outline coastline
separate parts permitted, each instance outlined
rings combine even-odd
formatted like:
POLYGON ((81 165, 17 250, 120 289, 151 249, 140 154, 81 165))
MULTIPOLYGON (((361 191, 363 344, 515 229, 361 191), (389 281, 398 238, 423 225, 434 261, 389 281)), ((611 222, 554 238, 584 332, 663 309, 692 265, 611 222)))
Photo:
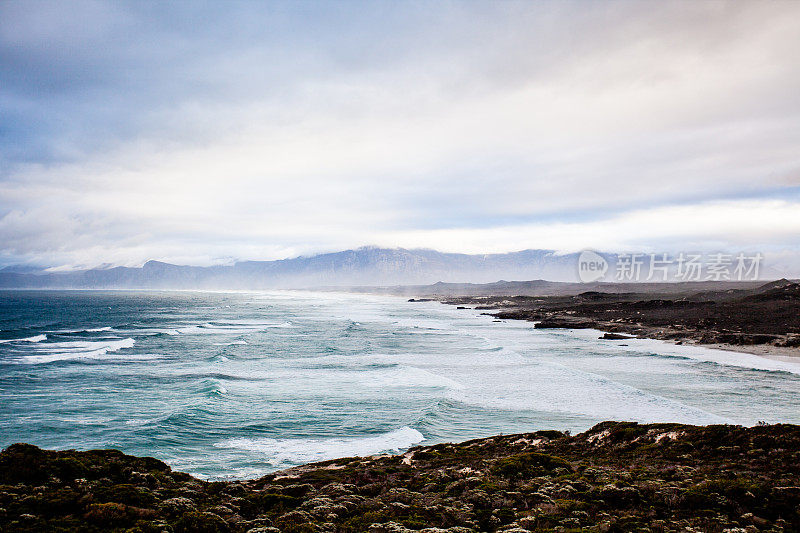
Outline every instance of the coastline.
MULTIPOLYGON (((653 328, 644 328, 638 325, 634 328, 637 333, 625 333, 618 338, 616 336, 623 332, 625 328, 620 328, 618 324, 604 326, 598 325, 595 329, 602 334, 597 340, 623 340, 627 338, 656 340, 675 345, 691 346, 716 350, 754 355, 772 360, 791 363, 800 365, 800 347, 775 346, 770 344, 741 345, 726 343, 706 343, 698 341, 698 336, 681 336, 681 332, 672 332, 668 334, 663 334, 663 330, 657 330, 653 328), (604 339, 605 334, 611 336, 604 339)), ((549 329, 571 329, 567 327, 563 328, 546 328, 549 329)))
POLYGON ((498 319, 526 320, 534 323, 535 329, 594 329, 604 333, 600 339, 619 340, 628 337, 659 340, 675 344, 683 344, 732 352, 745 353, 780 361, 794 363, 800 362, 800 284, 783 279, 752 288, 690 292, 674 289, 670 292, 608 292, 588 291, 576 294, 537 296, 474 296, 432 295, 432 299, 464 309, 473 309, 498 319))
POLYGON ((800 449, 800 426, 785 424, 751 426, 694 426, 670 423, 603 422, 579 435, 550 431, 495 436, 463 442, 414 447, 400 454, 342 458, 300 466, 255 479, 207 482, 176 471, 157 459, 130 456, 114 450, 49 451, 25 444, 15 444, 0 453, 0 529, 6 532, 83 531, 262 533, 305 532, 440 533, 567 531, 621 532, 626 531, 795 531, 800 529, 800 468, 796 459, 800 449))
POLYGON ((696 344, 697 346, 726 351, 755 355, 777 361, 800 364, 800 348, 792 347, 780 347, 768 345, 753 345, 747 346, 727 344, 696 344))
MULTIPOLYGON (((630 333, 625 333, 627 329, 617 324, 598 324, 596 329, 605 335, 613 335, 624 333, 632 338, 658 340, 675 345, 684 345, 754 355, 774 360, 800 364, 800 347, 790 346, 777 346, 770 344, 742 344, 702 342, 705 332, 692 332, 692 334, 677 330, 667 331, 655 328, 649 328, 637 325, 630 328, 630 333)), ((605 340, 624 340, 611 338, 605 340)), ((599 340, 604 339, 601 335, 599 340)))
MULTIPOLYGON (((157 459, 135 457, 111 450, 49 452, 26 444, 12 445, 0 454, 0 531, 124 531, 128 533, 311 533, 479 533, 525 533, 534 531, 653 532, 704 531, 800 531, 800 516, 794 511, 800 504, 800 426, 790 424, 758 425, 748 428, 732 425, 697 426, 674 423, 603 422, 579 434, 549 430, 479 438, 463 442, 411 447, 395 454, 340 458, 306 464, 253 479, 203 480, 174 470, 157 459)), ((579 344, 609 335, 608 343, 626 344, 627 330, 642 339, 705 347, 684 331, 605 321, 563 312, 551 312, 538 322, 549 328, 576 326, 584 330, 579 344)), ((531 321, 532 308, 498 307, 483 314, 531 321)), ((85 445, 79 435, 64 447, 85 445)), ((485 328, 495 327, 487 315, 485 328)), ((446 309, 447 316, 462 312, 446 309)))
MULTIPOLYGON (((800 364, 800 347, 792 346, 777 346, 770 344, 739 344, 712 342, 702 342, 707 332, 694 331, 689 334, 685 331, 644 327, 640 325, 634 325, 628 328, 619 324, 597 324, 594 328, 604 334, 613 336, 622 333, 630 338, 658 340, 675 345, 684 345, 724 351, 754 355, 777 361, 800 364)), ((551 327, 543 329, 572 329, 567 326, 563 328, 551 327)), ((605 340, 624 340, 622 339, 606 338, 605 340)), ((603 334, 598 340, 603 340, 603 334)))
MULTIPOLYGON (((770 344, 742 344, 702 342, 703 337, 708 333, 702 332, 692 332, 688 335, 686 331, 650 328, 639 325, 635 325, 630 328, 628 335, 632 338, 658 340, 676 345, 684 345, 761 356, 769 359, 800 364, 800 347, 792 346, 777 346, 770 344)), ((616 324, 598 324, 596 329, 604 334, 613 335, 626 332, 626 328, 616 324)))
POLYGON ((602 333, 598 340, 623 340, 629 338, 658 340, 677 345, 686 345, 733 352, 750 354, 776 360, 800 364, 800 346, 778 346, 766 343, 758 344, 739 344, 716 342, 703 342, 709 335, 709 331, 684 330, 650 327, 639 324, 628 324, 592 321, 591 317, 582 317, 574 315, 564 316, 553 316, 546 321, 539 321, 523 316, 519 316, 515 311, 499 310, 494 313, 483 313, 500 319, 533 321, 535 329, 594 329, 602 333))

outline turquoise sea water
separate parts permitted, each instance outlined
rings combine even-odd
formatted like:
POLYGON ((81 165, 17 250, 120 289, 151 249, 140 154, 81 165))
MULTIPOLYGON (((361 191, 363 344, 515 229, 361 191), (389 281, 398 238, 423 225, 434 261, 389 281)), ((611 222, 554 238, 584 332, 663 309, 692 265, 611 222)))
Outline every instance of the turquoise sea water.
POLYGON ((752 356, 644 340, 600 341, 596 331, 534 330, 529 322, 496 321, 473 310, 460 310, 434 302, 408 303, 403 298, 303 292, 0 291, 0 447, 22 441, 50 448, 116 448, 131 454, 156 456, 180 470, 208 478, 246 478, 298 464, 335 457, 400 451, 412 445, 542 429, 581 431, 602 420, 674 421, 703 424, 712 423, 800 422, 800 365, 752 356))

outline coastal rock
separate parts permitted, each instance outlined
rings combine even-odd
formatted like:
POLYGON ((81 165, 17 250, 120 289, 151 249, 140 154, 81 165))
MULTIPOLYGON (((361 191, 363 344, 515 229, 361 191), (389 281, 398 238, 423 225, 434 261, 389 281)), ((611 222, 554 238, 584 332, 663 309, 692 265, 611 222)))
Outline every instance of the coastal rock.
POLYGON ((178 516, 188 512, 197 510, 195 503, 187 497, 174 497, 161 502, 159 507, 162 512, 168 516, 178 516))
MULTIPOLYGON (((598 326, 597 322, 592 320, 572 317, 561 317, 559 318, 551 318, 542 320, 534 324, 534 328, 539 329, 596 329, 598 326)), ((501 318, 515 318, 506 315, 501 318)))
POLYGON ((209 512, 190 512, 182 515, 175 523, 173 528, 176 533, 228 533, 231 529, 228 523, 220 516, 209 512))
POLYGON ((726 531, 800 531, 800 427, 791 425, 744 427, 604 422, 577 436, 545 432, 490 437, 462 443, 412 448, 413 466, 405 463, 402 455, 338 460, 342 468, 330 469, 330 463, 314 464, 248 481, 208 483, 168 469, 164 464, 108 451, 48 451, 26 445, 12 445, 0 454, 0 532, 74 531, 117 531, 129 533, 219 533, 330 532, 349 531, 439 533, 548 531, 726 531), (158 489, 153 489, 150 474, 157 479, 158 489), (80 473, 68 484, 63 480, 80 473), (48 475, 59 467, 59 476, 48 475))
MULTIPOLYGON (((719 344, 763 348, 775 353, 800 355, 800 283, 784 280, 759 286, 722 290, 703 290, 691 295, 685 294, 690 285, 682 284, 666 284, 658 288, 630 285, 630 289, 643 291, 626 293, 589 291, 576 296, 567 294, 536 297, 519 296, 512 298, 497 296, 464 297, 444 299, 446 303, 473 304, 478 308, 497 311, 489 314, 499 319, 512 319, 534 321, 534 328, 582 329, 591 328, 614 334, 677 341, 681 343, 719 344), (773 346, 782 350, 770 350, 773 346)), ((615 336, 603 335, 603 339, 622 339, 615 336)))
POLYGON ((605 340, 625 340, 633 338, 632 336, 615 333, 604 333, 600 338, 600 339, 605 340))

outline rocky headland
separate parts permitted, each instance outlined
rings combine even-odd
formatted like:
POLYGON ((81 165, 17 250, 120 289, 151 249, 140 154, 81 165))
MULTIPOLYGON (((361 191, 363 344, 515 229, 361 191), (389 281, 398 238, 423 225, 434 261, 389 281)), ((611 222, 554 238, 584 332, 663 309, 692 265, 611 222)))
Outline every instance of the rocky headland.
POLYGON ((735 532, 800 530, 800 426, 788 425, 745 427, 605 422, 577 436, 551 431, 484 438, 456 444, 415 447, 400 455, 347 458, 307 465, 246 481, 205 481, 174 471, 157 459, 133 457, 114 450, 74 451, 48 451, 26 444, 15 444, 0 453, 0 530, 6 532, 76 531, 163 532, 185 533, 194 532, 348 532, 397 533, 413 531, 464 533, 470 532, 583 531, 670 531, 735 532))
POLYGON ((753 288, 718 288, 691 293, 679 285, 665 285, 664 292, 610 292, 588 291, 573 295, 531 296, 481 296, 441 297, 441 301, 463 307, 469 306, 501 319, 517 319, 535 321, 535 328, 597 329, 611 334, 604 339, 621 340, 625 335, 706 345, 762 354, 800 355, 800 283, 783 279, 753 288))

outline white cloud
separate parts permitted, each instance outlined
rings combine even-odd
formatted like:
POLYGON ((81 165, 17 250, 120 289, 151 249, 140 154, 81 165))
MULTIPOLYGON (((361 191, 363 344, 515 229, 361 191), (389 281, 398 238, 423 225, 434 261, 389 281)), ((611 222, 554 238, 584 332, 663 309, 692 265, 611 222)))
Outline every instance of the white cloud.
POLYGON ((486 229, 453 229, 400 233, 383 236, 381 244, 397 243, 404 247, 420 246, 455 252, 482 253, 494 253, 531 248, 552 249, 563 252, 572 252, 589 248, 633 252, 669 252, 728 249, 739 250, 771 250, 792 243, 791 250, 798 251, 800 247, 800 202, 775 200, 744 200, 670 206, 626 212, 615 216, 583 222, 567 223, 543 223, 497 227, 486 229))
MULTIPOLYGON (((765 245, 793 249, 800 236, 795 188, 800 170, 800 81, 792 51, 800 48, 797 4, 662 4, 657 8, 640 4, 493 4, 429 9, 409 4, 397 23, 366 16, 375 27, 333 28, 320 21, 319 39, 287 31, 310 22, 280 14, 221 14, 220 26, 242 24, 247 17, 270 22, 274 35, 245 26, 247 38, 226 40, 175 24, 146 25, 133 4, 122 10, 88 2, 83 8, 123 37, 108 42, 122 65, 107 64, 97 45, 109 35, 102 27, 72 45, 92 58, 87 68, 105 82, 69 96, 43 96, 39 103, 75 122, 48 137, 69 159, 27 158, 0 172, 0 259, 59 265, 136 264, 151 258, 202 264, 235 259, 275 258, 371 243, 475 252, 506 251, 530 247, 622 249, 690 244, 699 248, 765 245), (139 73, 128 87, 114 77, 126 66, 139 73), (113 129, 116 118, 130 125, 113 129), (78 114, 89 108, 92 122, 78 114), (69 102, 86 97, 76 108, 69 102)), ((55 23, 38 31, 54 33, 56 43, 72 25, 55 23)), ((0 37, 20 47, 28 45, 1 23, 0 37)))

